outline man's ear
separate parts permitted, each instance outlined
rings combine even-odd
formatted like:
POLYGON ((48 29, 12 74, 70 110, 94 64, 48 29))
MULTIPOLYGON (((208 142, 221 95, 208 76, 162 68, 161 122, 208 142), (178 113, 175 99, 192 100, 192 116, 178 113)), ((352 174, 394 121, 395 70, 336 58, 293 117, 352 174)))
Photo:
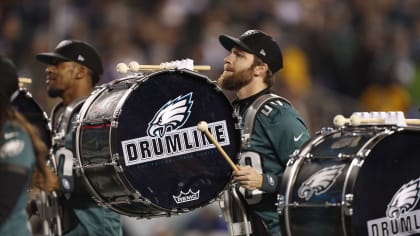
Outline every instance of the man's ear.
POLYGON ((263 64, 255 66, 254 69, 254 75, 257 76, 262 76, 266 74, 268 69, 268 65, 265 63, 263 63, 263 64))
POLYGON ((78 68, 78 72, 76 76, 76 79, 81 79, 87 76, 88 70, 85 66, 81 65, 78 68))

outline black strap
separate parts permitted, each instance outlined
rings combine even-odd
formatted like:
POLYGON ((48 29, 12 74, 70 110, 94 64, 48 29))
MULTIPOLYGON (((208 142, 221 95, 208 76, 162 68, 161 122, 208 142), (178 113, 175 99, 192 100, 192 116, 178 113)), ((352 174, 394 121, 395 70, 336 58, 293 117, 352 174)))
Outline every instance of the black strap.
POLYGON ((65 110, 60 113, 62 114, 58 114, 59 110, 63 109, 64 104, 62 103, 57 104, 54 108, 52 112, 51 118, 52 120, 51 127, 54 129, 59 129, 57 130, 53 130, 55 136, 60 133, 67 133, 68 131, 70 120, 73 115, 74 111, 78 110, 79 107, 83 104, 86 99, 86 97, 80 97, 75 100, 65 107, 65 110), (58 118, 57 115, 61 115, 58 118))
POLYGON ((280 96, 270 93, 269 94, 265 94, 261 96, 254 100, 252 104, 247 108, 246 114, 244 118, 244 127, 242 131, 241 137, 242 141, 242 146, 245 148, 249 148, 251 145, 250 139, 254 128, 255 120, 256 115, 258 114, 263 106, 263 105, 272 100, 280 100, 280 102, 284 102, 290 105, 291 105, 291 102, 290 102, 286 99, 280 96))

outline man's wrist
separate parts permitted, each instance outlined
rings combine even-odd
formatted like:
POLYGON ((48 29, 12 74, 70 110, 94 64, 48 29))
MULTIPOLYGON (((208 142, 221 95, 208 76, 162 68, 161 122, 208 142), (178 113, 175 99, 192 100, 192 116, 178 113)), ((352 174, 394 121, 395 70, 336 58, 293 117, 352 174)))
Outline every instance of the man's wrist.
POLYGON ((267 174, 263 174, 263 179, 262 183, 261 190, 267 193, 272 193, 276 192, 277 186, 277 177, 273 175, 267 174))

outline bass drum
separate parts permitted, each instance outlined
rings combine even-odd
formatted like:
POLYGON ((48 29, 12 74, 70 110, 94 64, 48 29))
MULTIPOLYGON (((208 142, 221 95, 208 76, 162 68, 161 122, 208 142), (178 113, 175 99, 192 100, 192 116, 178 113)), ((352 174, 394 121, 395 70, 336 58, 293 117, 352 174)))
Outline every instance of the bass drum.
POLYGON ((318 135, 309 140, 289 162, 285 172, 280 190, 278 211, 283 235, 296 236, 317 235, 328 236, 349 235, 358 236, 367 235, 371 236, 394 235, 418 235, 420 231, 420 206, 418 202, 420 198, 420 150, 414 147, 420 144, 420 130, 415 127, 379 126, 366 126, 358 128, 348 127, 336 130, 324 130, 318 135))
POLYGON ((42 110, 40 106, 33 98, 30 92, 29 92, 24 88, 20 88, 15 96, 12 97, 11 103, 14 109, 23 115, 37 130, 40 136, 49 149, 50 148, 52 139, 51 138, 51 128, 50 128, 47 114, 42 110))
POLYGON ((146 76, 140 75, 128 77, 103 85, 94 91, 81 108, 76 126, 75 146, 78 165, 82 177, 92 196, 100 203, 121 214, 139 217, 149 217, 162 216, 186 212, 210 203, 225 189, 231 178, 231 168, 218 151, 196 127, 200 121, 208 122, 209 130, 236 164, 240 143, 240 134, 232 115, 233 110, 229 101, 216 84, 206 77, 188 70, 166 70, 152 73, 146 76))

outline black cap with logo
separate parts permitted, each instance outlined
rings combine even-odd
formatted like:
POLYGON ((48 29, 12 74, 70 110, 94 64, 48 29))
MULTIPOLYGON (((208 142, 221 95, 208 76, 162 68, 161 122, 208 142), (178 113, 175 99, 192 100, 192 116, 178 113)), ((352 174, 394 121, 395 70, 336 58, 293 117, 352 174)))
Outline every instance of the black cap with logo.
POLYGON ((93 81, 95 85, 99 80, 99 75, 103 74, 103 69, 102 62, 97 52, 94 47, 85 42, 77 40, 62 40, 57 46, 53 52, 41 53, 36 55, 37 59, 42 62, 53 65, 60 61, 73 61, 82 64, 94 72, 93 81))
POLYGON ((238 38, 226 35, 220 35, 219 40, 223 47, 230 51, 232 47, 236 46, 259 57, 262 61, 266 63, 272 72, 274 73, 281 69, 283 65, 282 60, 282 54, 280 49, 277 43, 268 35, 261 31, 257 30, 249 30, 244 33, 238 38))
POLYGON ((15 67, 12 61, 7 58, 3 57, 0 57, 0 85, 1 83, 0 90, 0 99, 5 99, 6 101, 10 101, 10 99, 13 93, 18 90, 18 75, 15 67))

